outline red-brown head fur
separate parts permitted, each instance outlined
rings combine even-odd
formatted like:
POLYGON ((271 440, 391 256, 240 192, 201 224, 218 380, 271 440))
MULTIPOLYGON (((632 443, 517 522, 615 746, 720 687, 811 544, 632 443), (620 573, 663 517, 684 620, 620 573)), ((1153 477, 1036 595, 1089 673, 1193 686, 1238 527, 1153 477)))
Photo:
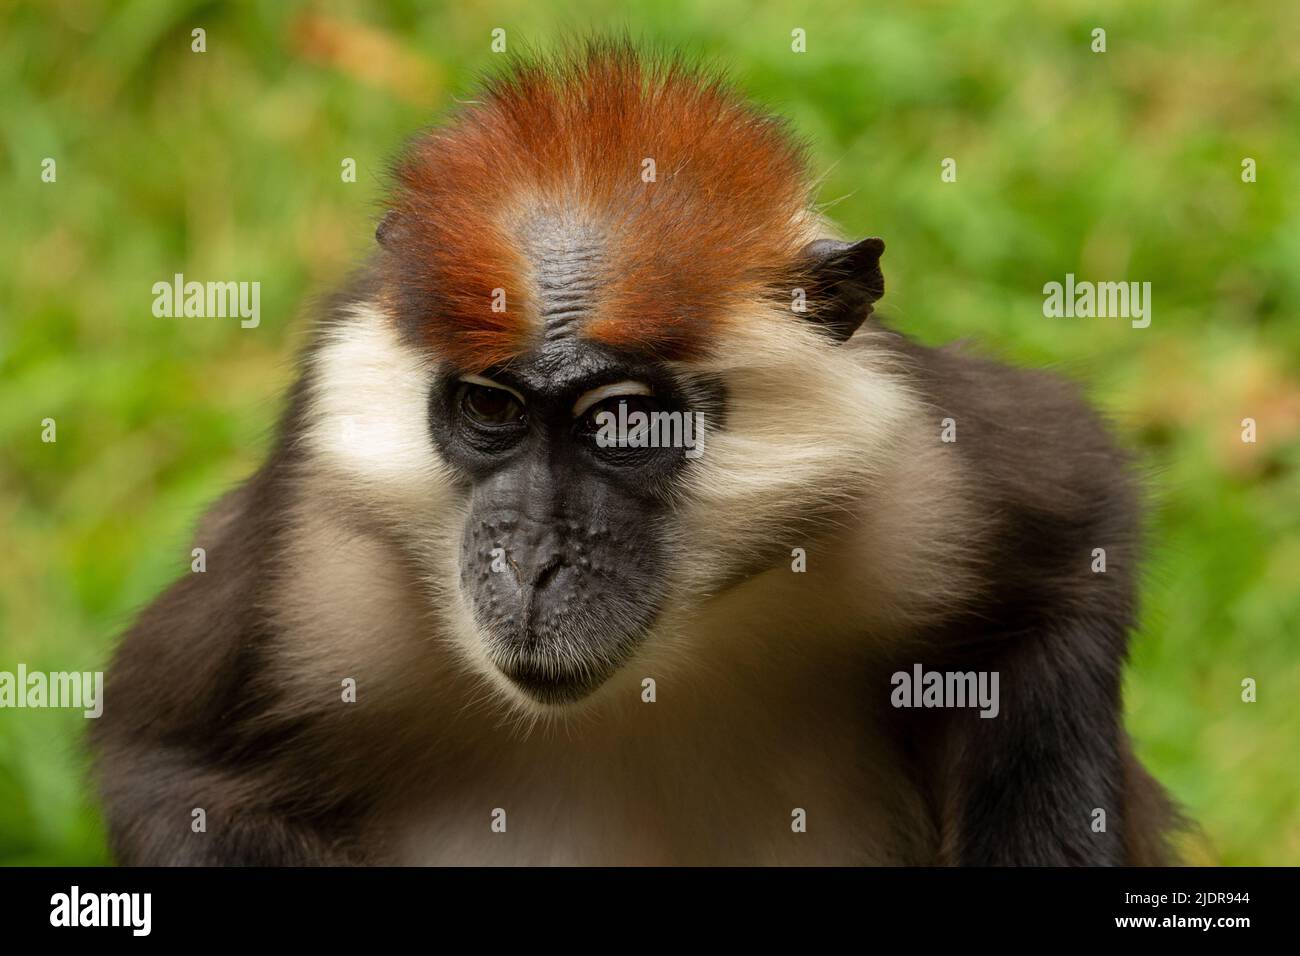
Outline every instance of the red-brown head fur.
POLYGON ((603 344, 671 359, 689 358, 708 348, 712 328, 740 303, 771 294, 797 268, 810 192, 802 149, 781 123, 757 111, 712 75, 672 62, 647 61, 622 44, 595 44, 559 62, 518 62, 487 86, 452 122, 415 140, 396 169, 396 187, 390 202, 396 231, 382 262, 392 305, 408 326, 449 360, 467 370, 483 370, 527 351, 539 330, 532 270, 520 230, 531 216, 560 216, 600 235, 603 251, 595 303, 581 333, 603 344), (492 312, 493 289, 505 290, 506 312, 492 312), (654 160, 657 181, 642 181, 643 162, 654 160))

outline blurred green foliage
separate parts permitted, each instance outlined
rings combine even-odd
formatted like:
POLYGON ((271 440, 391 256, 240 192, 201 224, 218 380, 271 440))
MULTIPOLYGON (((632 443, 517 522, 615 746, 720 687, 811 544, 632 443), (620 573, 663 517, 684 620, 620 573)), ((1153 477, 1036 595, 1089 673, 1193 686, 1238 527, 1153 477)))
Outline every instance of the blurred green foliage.
MULTIPOLYGON (((1194 861, 1234 864, 1300 863, 1300 479, 1300 56, 1300 4, 1051 2, 1009 15, 1004 4, 656 2, 239 4, 62 0, 0 9, 0 670, 98 668, 135 610, 188 566, 188 532, 203 507, 259 463, 311 304, 368 248, 387 156, 493 64, 489 31, 505 27, 511 47, 545 49, 582 33, 624 31, 645 43, 693 52, 727 67, 742 88, 791 120, 811 143, 829 212, 851 233, 886 237, 887 319, 929 343, 972 337, 991 352, 1079 377, 1148 464, 1154 499, 1143 618, 1126 687, 1128 720, 1140 753, 1205 831, 1186 848, 1194 861), (262 326, 245 331, 236 321, 156 319, 150 286, 175 274, 262 282, 262 326), (1044 319, 1041 287, 1070 271, 1082 279, 1151 281, 1155 312, 1145 331, 1114 319, 1044 319), (1258 703, 1240 701, 1241 678, 1259 680, 1258 703), (1258 420, 1258 443, 1241 443, 1242 418, 1258 420), (943 158, 957 159, 958 182, 940 182, 943 158), (207 30, 207 53, 191 52, 192 28, 207 30), (807 53, 791 52, 792 28, 807 30, 807 53), (1258 182, 1241 181, 1242 158, 1257 160, 1258 182), (44 418, 57 420, 57 443, 39 440, 44 418), (1107 30, 1107 52, 1091 52, 1092 29, 1107 30), (343 158, 356 159, 359 182, 341 180, 343 158), (41 182, 43 158, 56 159, 57 182, 41 182)), ((103 833, 85 785, 81 717, 68 711, 0 710, 0 863, 104 862, 103 833)))

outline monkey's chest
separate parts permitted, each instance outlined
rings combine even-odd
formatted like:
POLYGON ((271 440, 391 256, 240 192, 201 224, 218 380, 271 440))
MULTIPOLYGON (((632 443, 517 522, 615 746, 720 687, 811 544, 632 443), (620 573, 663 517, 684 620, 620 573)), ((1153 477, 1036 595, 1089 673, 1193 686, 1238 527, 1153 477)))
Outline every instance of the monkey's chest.
POLYGON ((696 752, 686 740, 670 759, 629 747, 625 751, 571 752, 552 744, 519 750, 496 761, 444 765, 426 797, 409 801, 389 819, 394 862, 411 865, 789 865, 906 863, 925 860, 933 850, 918 806, 895 781, 845 753, 837 764, 821 745, 812 744, 803 752, 696 752))

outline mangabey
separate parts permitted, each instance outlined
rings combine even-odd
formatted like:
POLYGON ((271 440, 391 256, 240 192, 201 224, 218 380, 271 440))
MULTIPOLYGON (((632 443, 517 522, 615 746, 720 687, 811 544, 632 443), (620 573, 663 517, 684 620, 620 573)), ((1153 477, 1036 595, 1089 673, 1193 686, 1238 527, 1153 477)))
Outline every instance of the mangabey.
POLYGON ((141 614, 113 662, 94 745, 113 851, 122 863, 833 863, 1103 864, 1162 860, 1171 813, 1160 790, 1133 758, 1121 722, 1120 675, 1133 613, 1138 512, 1129 466, 1070 384, 953 350, 925 348, 868 318, 883 289, 880 239, 842 243, 814 210, 804 152, 785 128, 700 71, 599 45, 557 62, 515 63, 444 126, 416 138, 398 164, 374 259, 320 321, 268 462, 206 515, 197 534, 207 571, 187 574, 141 614), (894 673, 913 670, 999 675, 997 717, 966 707, 896 708, 894 673), (619 410, 700 415, 703 445, 648 441, 646 429, 601 441, 603 414, 619 410))

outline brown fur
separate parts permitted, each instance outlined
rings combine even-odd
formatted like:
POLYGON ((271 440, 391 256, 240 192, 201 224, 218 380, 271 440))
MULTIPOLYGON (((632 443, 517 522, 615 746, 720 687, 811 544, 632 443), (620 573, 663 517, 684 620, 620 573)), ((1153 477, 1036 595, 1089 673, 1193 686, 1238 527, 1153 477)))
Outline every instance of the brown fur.
POLYGON ((418 137, 398 166, 392 207, 400 240, 386 262, 392 287, 404 290, 399 313, 407 316, 419 335, 466 370, 482 370, 526 350, 538 330, 525 238, 533 216, 573 217, 601 239, 600 298, 586 333, 599 342, 681 360, 699 352, 710 339, 710 329, 741 304, 751 302, 797 267, 809 197, 808 177, 801 149, 784 127, 735 96, 720 79, 672 62, 646 62, 621 45, 594 45, 567 65, 521 64, 493 81, 451 124, 418 137), (493 289, 505 290, 507 312, 492 312, 493 289), (644 159, 656 162, 656 182, 642 182, 644 159))

